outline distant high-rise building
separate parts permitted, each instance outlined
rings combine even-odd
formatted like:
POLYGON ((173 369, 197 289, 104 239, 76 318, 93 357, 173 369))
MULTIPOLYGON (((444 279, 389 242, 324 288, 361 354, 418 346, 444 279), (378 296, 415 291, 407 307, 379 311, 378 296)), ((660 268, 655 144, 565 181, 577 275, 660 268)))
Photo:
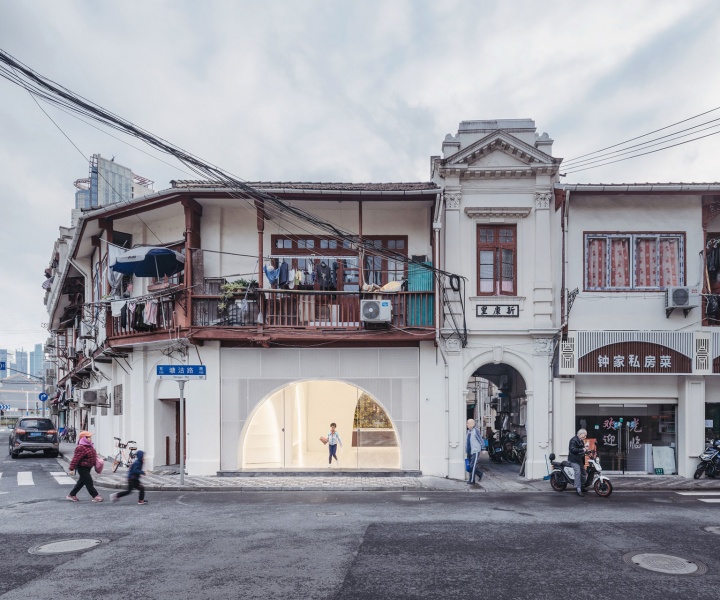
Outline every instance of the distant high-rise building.
POLYGON ((28 357, 28 353, 21 349, 15 351, 15 360, 10 368, 15 371, 11 371, 11 374, 24 373, 29 373, 28 357))
POLYGON ((8 364, 8 351, 5 349, 0 349, 0 363, 5 365, 6 369, 0 370, 0 379, 5 379, 8 375, 7 367, 11 365, 8 364))
POLYGON ((37 377, 41 377, 43 372, 44 364, 44 350, 42 344, 36 344, 34 351, 30 352, 29 374, 37 377))
POLYGON ((90 165, 89 178, 75 181, 76 192, 75 197, 75 209, 93 209, 117 203, 130 201, 132 198, 152 193, 153 181, 132 173, 132 170, 117 163, 112 159, 106 159, 97 153, 91 157, 90 165))

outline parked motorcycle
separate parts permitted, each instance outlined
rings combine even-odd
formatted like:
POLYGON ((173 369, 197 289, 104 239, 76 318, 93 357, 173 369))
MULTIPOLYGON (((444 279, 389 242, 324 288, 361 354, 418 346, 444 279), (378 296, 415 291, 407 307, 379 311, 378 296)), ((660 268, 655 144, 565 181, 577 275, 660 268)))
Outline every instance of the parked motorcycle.
POLYGON ((520 464, 523 462, 526 449, 526 443, 522 441, 521 435, 511 431, 507 431, 502 441, 503 451, 503 458, 509 462, 520 464))
POLYGON ((492 436, 488 441, 488 448, 487 446, 489 457, 490 459, 497 463, 501 463, 504 459, 504 451, 503 444, 500 438, 501 432, 495 431, 492 436))
MULTIPOLYGON (((588 456, 587 477, 582 487, 585 488, 592 486, 595 492, 598 496, 606 498, 610 496, 613 488, 612 484, 608 478, 602 474, 602 468, 598 457, 596 451, 588 451, 588 456)), ((569 461, 555 462, 556 455, 553 453, 549 455, 553 470, 550 476, 550 483, 553 490, 560 492, 564 491, 568 485, 572 488, 574 487, 574 469, 569 461)))
POLYGON ((697 467, 694 475, 694 479, 700 479, 704 472, 707 478, 713 478, 720 475, 720 439, 716 440, 710 440, 710 444, 699 457, 701 461, 697 467))

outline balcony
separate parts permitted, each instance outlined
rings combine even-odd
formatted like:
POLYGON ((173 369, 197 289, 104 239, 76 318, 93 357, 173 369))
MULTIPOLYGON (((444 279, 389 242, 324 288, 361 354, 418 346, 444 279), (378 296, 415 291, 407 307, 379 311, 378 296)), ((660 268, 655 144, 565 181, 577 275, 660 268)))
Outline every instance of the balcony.
POLYGON ((219 296, 193 296, 193 327, 262 327, 266 330, 280 328, 300 328, 305 330, 338 329, 349 331, 383 327, 394 329, 417 328, 430 330, 434 328, 433 291, 394 292, 390 293, 375 292, 371 293, 336 291, 307 291, 263 289, 233 299, 222 309, 223 301, 219 296), (386 300, 391 303, 392 315, 389 323, 365 323, 360 316, 361 300, 386 300))
POLYGON ((109 338, 120 339, 134 337, 141 335, 164 334, 181 326, 180 316, 186 312, 185 295, 185 290, 180 290, 173 294, 157 297, 157 312, 148 319, 146 311, 149 304, 141 298, 129 299, 124 308, 124 316, 110 316, 107 334, 109 338))

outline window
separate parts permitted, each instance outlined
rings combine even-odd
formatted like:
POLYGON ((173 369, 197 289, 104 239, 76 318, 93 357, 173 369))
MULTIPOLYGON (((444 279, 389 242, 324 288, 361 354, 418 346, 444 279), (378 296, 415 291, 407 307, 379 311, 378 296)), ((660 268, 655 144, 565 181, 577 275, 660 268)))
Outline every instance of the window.
POLYGON ((477 228, 478 295, 513 295, 517 294, 516 281, 517 230, 516 225, 492 225, 480 224, 477 228))
POLYGON ((646 233, 619 234, 585 233, 585 290, 644 290, 663 289, 668 286, 684 285, 684 235, 679 233, 663 234, 646 233))
POLYGON ((123 415, 123 388, 122 384, 114 386, 113 396, 114 400, 113 405, 113 415, 123 415))
MULTIPOLYGON (((336 289, 347 291, 356 291, 360 289, 361 269, 364 283, 373 283, 381 286, 393 281, 400 281, 406 278, 406 262, 399 257, 396 259, 385 256, 387 250, 402 256, 407 256, 408 236, 373 236, 363 238, 366 248, 361 262, 357 247, 352 240, 341 240, 328 236, 289 236, 271 235, 271 242, 274 257, 280 259, 288 258, 290 267, 302 271, 313 270, 313 265, 319 260, 327 260, 335 271, 336 289), (377 255, 372 249, 378 249, 377 255)), ((312 287, 319 289, 316 281, 312 287)), ((300 289, 305 289, 306 285, 301 285, 300 289)))

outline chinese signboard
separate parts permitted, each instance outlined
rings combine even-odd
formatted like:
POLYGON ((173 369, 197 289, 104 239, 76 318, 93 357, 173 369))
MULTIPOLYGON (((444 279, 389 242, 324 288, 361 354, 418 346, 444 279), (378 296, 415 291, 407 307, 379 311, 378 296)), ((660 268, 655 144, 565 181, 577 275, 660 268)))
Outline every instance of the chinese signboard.
POLYGON ((206 380, 206 366, 202 365, 157 365, 156 372, 158 379, 186 380, 197 379, 206 380))
POLYGON ((495 304, 491 305, 476 305, 476 317, 519 317, 519 304, 495 304))
POLYGON ((580 358, 578 362, 578 372, 583 373, 634 374, 669 374, 692 373, 692 359, 676 351, 664 346, 648 342, 632 341, 608 345, 595 350, 580 358))

